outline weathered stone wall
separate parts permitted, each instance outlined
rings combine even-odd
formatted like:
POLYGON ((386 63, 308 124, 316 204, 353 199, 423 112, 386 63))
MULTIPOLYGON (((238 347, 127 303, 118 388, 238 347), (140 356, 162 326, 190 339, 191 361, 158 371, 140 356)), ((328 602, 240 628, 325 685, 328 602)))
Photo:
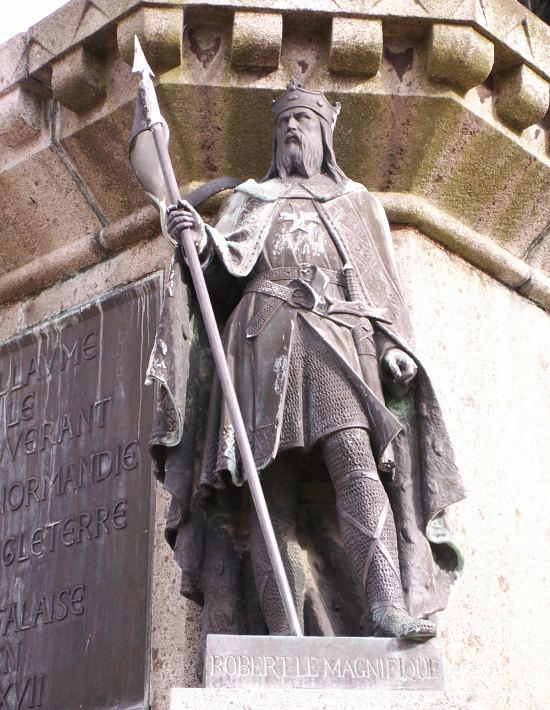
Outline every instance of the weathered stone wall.
MULTIPOLYGON (((393 226, 400 270, 416 328, 417 344, 438 388, 470 497, 452 513, 467 560, 464 577, 455 585, 448 610, 441 615, 441 634, 446 656, 447 698, 422 699, 420 707, 544 708, 548 689, 544 650, 549 644, 548 566, 550 539, 547 511, 550 446, 547 434, 549 416, 550 290, 550 129, 548 109, 550 29, 514 0, 383 0, 366 9, 364 1, 332 2, 197 0, 145 3, 138 0, 74 0, 49 18, 0 47, 0 340, 92 297, 166 267, 171 252, 128 166, 127 148, 137 84, 129 68, 135 31, 156 72, 161 108, 172 129, 171 151, 182 186, 226 174, 260 178, 267 168, 270 150, 270 103, 292 75, 343 103, 334 143, 343 169, 381 196, 393 226)), ((178 572, 162 534, 166 497, 158 491, 153 579, 152 704, 154 710, 168 709, 169 687, 193 685, 198 608, 178 597, 178 572)), ((338 707, 342 699, 301 696, 302 707, 338 707)), ((402 707, 410 707, 411 699, 394 699, 402 707)))
MULTIPOLYGON (((16 270, 47 254, 34 289, 92 264, 143 235, 132 220, 116 225, 146 203, 129 169, 125 151, 137 85, 130 72, 133 36, 136 32, 157 74, 160 105, 172 129, 172 156, 182 184, 226 174, 260 177, 267 166, 270 142, 270 103, 293 74, 312 87, 318 86, 341 101, 343 109, 336 138, 337 153, 344 169, 373 189, 422 199, 493 244, 498 261, 501 247, 526 264, 508 284, 548 304, 548 281, 538 272, 548 270, 548 202, 537 198, 549 185, 548 93, 550 29, 514 0, 403 0, 398 4, 382 1, 366 11, 363 3, 349 2, 343 9, 333 2, 278 2, 276 11, 266 2, 241 2, 237 12, 229 0, 146 3, 112 0, 94 4, 74 0, 24 34, 17 36, 1 47, 0 134, 3 144, 0 203, 4 217, 0 296, 2 303, 29 289, 27 273, 16 270)), ((465 258, 476 261, 477 245, 468 252, 468 237, 463 238, 465 258)), ((482 260, 481 266, 501 279, 504 272, 482 260)), ((144 232, 151 231, 147 216, 140 213, 144 232)), ((415 211, 410 199, 405 210, 415 211)))
POLYGON ((550 320, 547 314, 408 228, 395 233, 400 270, 413 315, 418 351, 428 365, 438 389, 469 497, 452 511, 452 519, 467 560, 463 576, 454 587, 448 610, 439 616, 446 653, 446 683, 449 694, 460 698, 465 707, 496 708, 542 708, 547 701, 548 687, 543 649, 550 643, 549 619, 548 584, 550 549, 550 527, 546 504, 549 494, 550 441, 546 433, 550 395, 550 320))
MULTIPOLYGON (((446 698, 435 694, 423 696, 418 707, 483 709, 516 708, 539 710, 547 703, 548 683, 544 650, 550 643, 548 588, 550 549, 550 528, 546 502, 550 496, 550 440, 546 434, 550 397, 550 320, 545 312, 437 245, 413 228, 393 230, 399 269, 415 327, 417 350, 435 381, 468 493, 467 499, 451 510, 450 519, 466 558, 464 573, 452 590, 449 607, 439 618, 440 635, 445 651, 446 698)), ((340 708, 341 696, 333 692, 300 691, 300 708, 340 708)), ((231 694, 208 690, 206 701, 193 693, 181 699, 181 709, 229 703, 231 694)), ((287 691, 273 696, 250 696, 251 707, 290 707, 292 701, 287 691)), ((399 694, 378 699, 380 707, 411 708, 411 696, 399 694)), ((167 697, 168 686, 158 673, 158 699, 167 697)), ((193 610, 187 607, 185 619, 194 620, 193 610)), ((194 654, 188 645, 186 654, 194 654)))

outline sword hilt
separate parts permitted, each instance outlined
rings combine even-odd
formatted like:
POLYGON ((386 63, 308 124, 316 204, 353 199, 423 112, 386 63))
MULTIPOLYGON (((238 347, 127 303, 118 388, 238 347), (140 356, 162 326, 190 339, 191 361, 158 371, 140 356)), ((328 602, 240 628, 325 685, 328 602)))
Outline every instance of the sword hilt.
POLYGON ((363 295, 360 288, 356 272, 352 264, 348 262, 343 266, 343 270, 348 300, 353 301, 363 301, 363 295))

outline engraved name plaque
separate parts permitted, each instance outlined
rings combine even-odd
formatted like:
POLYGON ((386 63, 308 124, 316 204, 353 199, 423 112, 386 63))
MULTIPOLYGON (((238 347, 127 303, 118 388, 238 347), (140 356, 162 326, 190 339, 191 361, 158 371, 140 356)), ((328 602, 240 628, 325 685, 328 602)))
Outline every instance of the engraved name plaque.
POLYGON ((234 687, 324 689, 389 690, 444 690, 441 649, 436 641, 414 644, 391 638, 327 637, 287 637, 208 635, 207 642, 205 668, 205 687, 234 687))
POLYGON ((151 464, 147 449, 153 405, 153 388, 144 386, 144 378, 158 314, 159 279, 155 276, 76 309, 0 346, 0 707, 5 710, 35 708, 62 710, 146 707, 147 703, 149 587, 152 490, 151 464))

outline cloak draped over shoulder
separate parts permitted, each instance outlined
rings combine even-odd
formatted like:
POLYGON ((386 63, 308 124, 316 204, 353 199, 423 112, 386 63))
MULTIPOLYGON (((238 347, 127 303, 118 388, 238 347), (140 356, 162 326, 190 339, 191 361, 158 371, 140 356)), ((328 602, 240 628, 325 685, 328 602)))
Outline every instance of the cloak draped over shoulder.
MULTIPOLYGON (((421 617, 445 608, 450 585, 463 565, 461 555, 450 539, 445 516, 446 508, 465 497, 436 395, 425 369, 413 352, 411 325, 396 268, 389 225, 381 203, 362 186, 349 180, 330 186, 313 182, 305 191, 299 181, 276 178, 260 184, 250 180, 240 185, 224 204, 213 227, 207 227, 211 252, 204 257, 206 275, 216 262, 241 286, 256 274, 266 240, 272 231, 283 200, 314 200, 323 220, 345 245, 359 278, 365 304, 385 312, 390 325, 376 321, 376 342, 380 359, 389 347, 399 347, 417 362, 418 372, 414 387, 398 396, 387 392, 385 406, 376 398, 354 370, 349 376, 363 400, 375 451, 392 441, 397 471, 384 481, 396 521, 402 581, 410 614, 421 617)), ((222 471, 227 470, 238 487, 243 482, 233 435, 216 376, 207 402, 212 369, 196 302, 180 252, 176 250, 167 285, 157 335, 148 370, 148 381, 159 383, 156 416, 150 444, 158 476, 173 497, 166 532, 182 570, 182 593, 204 604, 203 633, 252 633, 261 628, 261 614, 253 600, 241 601, 252 593, 247 560, 243 489, 229 484, 222 471), (218 555, 223 573, 211 571, 218 555)), ((263 469, 276 457, 280 438, 285 391, 297 310, 280 306, 249 348, 247 327, 262 301, 257 294, 245 292, 224 328, 224 344, 258 469, 263 469)), ((312 607, 338 593, 312 569, 308 571, 312 607)), ((347 606, 348 621, 333 621, 333 632, 360 633, 358 602, 351 600, 347 606), (349 628, 355 617, 356 629, 349 628)), ((319 539, 310 540, 306 529, 301 543, 322 556, 328 545, 319 539)), ((330 347, 332 325, 310 321, 330 347)), ((326 535, 339 546, 335 525, 327 523, 326 535)))

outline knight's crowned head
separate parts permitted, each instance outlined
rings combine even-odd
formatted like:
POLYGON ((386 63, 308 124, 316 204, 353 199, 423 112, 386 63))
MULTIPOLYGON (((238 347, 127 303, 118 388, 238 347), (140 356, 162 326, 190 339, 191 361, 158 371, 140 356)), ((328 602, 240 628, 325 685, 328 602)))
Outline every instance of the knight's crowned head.
POLYGON ((280 115, 289 110, 294 110, 299 108, 309 110, 314 112, 322 118, 329 126, 333 131, 341 107, 338 101, 334 106, 330 103, 322 92, 304 89, 299 81, 293 79, 286 85, 287 91, 273 102, 272 106, 273 122, 276 126, 280 115))
POLYGON ((340 182, 345 176, 337 164, 334 154, 332 137, 333 131, 340 108, 340 104, 331 105, 323 93, 304 89, 299 82, 294 79, 287 85, 287 91, 273 102, 272 108, 274 127, 273 162, 264 180, 276 177, 283 178, 295 175, 309 178, 324 172, 336 182, 340 182))

